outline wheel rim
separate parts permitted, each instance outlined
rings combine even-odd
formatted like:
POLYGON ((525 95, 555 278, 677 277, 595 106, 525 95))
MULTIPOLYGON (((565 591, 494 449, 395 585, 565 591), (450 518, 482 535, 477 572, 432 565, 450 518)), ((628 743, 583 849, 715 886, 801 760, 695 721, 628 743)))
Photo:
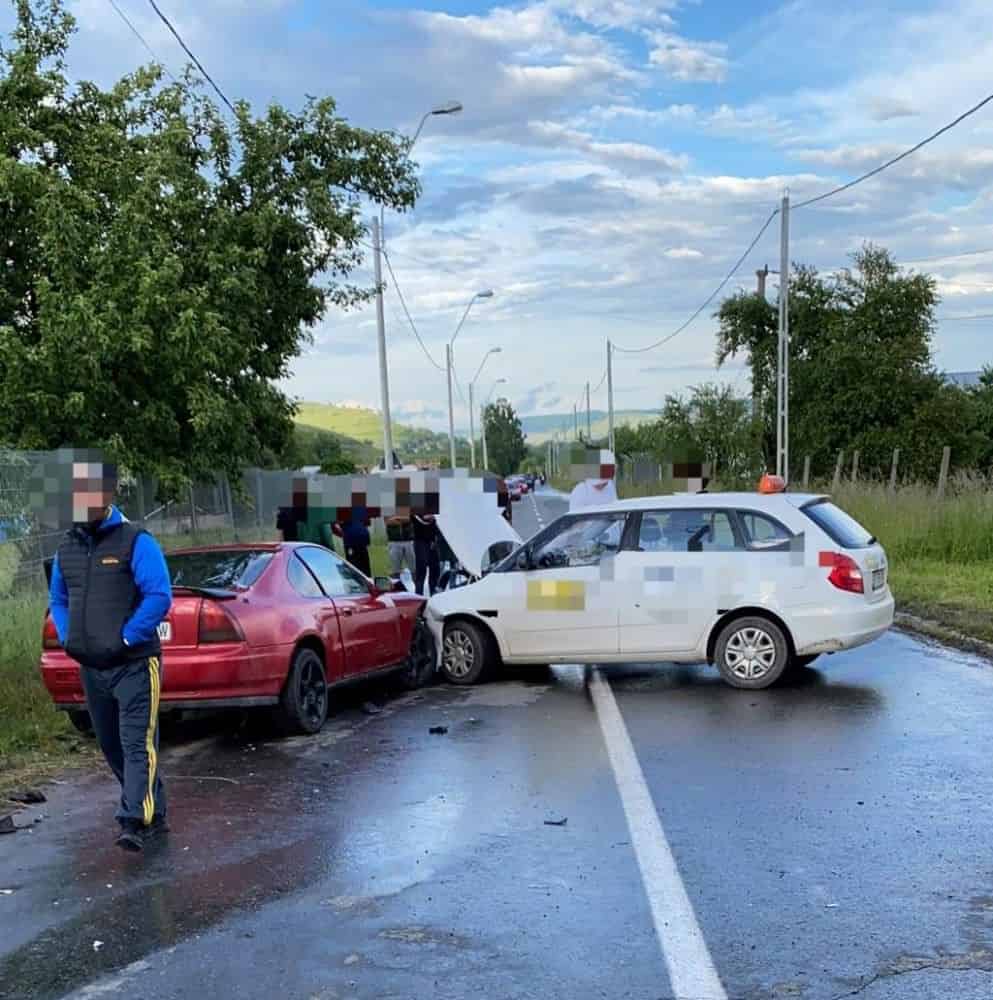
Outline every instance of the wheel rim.
POLYGON ((416 627, 412 639, 410 652, 408 658, 408 676, 411 680, 415 680, 434 666, 434 651, 431 636, 425 624, 421 620, 416 627))
POLYGON ((472 670, 475 664, 475 647, 469 635, 457 629, 446 634, 444 642, 444 660, 446 671, 452 676, 458 678, 466 677, 472 670))
POLYGON ((752 681, 760 679, 767 675, 774 667, 777 653, 775 643, 771 635, 762 628, 748 627, 736 631, 727 642, 724 656, 725 664, 730 672, 740 679, 752 681))
POLYGON ((320 665, 313 660, 308 660, 300 674, 299 694, 302 713, 308 722, 312 725, 317 725, 322 722, 326 711, 327 699, 326 685, 320 665))

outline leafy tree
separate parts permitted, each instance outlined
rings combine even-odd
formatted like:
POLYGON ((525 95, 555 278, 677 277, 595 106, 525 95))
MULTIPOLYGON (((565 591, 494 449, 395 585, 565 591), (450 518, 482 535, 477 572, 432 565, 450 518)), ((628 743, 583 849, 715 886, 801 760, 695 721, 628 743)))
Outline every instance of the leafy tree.
POLYGON ((64 73, 74 23, 61 0, 15 0, 17 24, 0 53, 0 365, 0 440, 14 447, 44 449, 70 444, 102 447, 136 472, 157 475, 166 493, 186 482, 226 472, 234 479, 242 466, 282 452, 291 436, 294 406, 276 386, 329 306, 348 307, 364 301, 373 291, 350 284, 349 274, 361 260, 363 198, 403 211, 413 204, 418 190, 404 140, 357 128, 338 116, 331 98, 310 99, 296 112, 274 104, 259 118, 241 101, 230 125, 192 77, 165 86, 160 66, 140 69, 105 92, 92 83, 69 84, 64 73))
POLYGON ((490 468, 501 476, 510 475, 519 469, 528 452, 520 420, 511 404, 504 397, 486 405, 483 414, 483 425, 487 443, 487 451, 490 468))
MULTIPOLYGON (((867 471, 887 470, 894 447, 901 447, 903 465, 914 474, 934 478, 943 445, 951 445, 957 464, 970 465, 977 455, 977 436, 971 431, 968 396, 962 391, 946 385, 932 363, 931 340, 938 297, 931 276, 901 273, 886 250, 868 244, 853 256, 853 267, 827 278, 808 267, 795 267, 790 277, 790 451, 795 463, 810 454, 814 470, 832 470, 838 452, 860 451, 860 466, 867 471)), ((739 294, 725 301, 719 310, 718 365, 734 354, 744 353, 752 372, 754 406, 761 423, 765 461, 772 466, 775 452, 776 307, 753 295, 739 294)))

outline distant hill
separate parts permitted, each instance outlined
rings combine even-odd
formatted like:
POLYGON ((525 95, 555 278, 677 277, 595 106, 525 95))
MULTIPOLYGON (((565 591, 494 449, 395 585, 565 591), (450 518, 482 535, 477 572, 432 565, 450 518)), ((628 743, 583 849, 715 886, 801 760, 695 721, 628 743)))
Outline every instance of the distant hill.
MULTIPOLYGON (((347 407, 302 401, 296 419, 298 427, 329 431, 341 438, 344 449, 361 465, 369 465, 382 456, 382 419, 379 411, 358 407, 347 407)), ((449 454, 449 435, 393 422, 394 447, 402 461, 421 459, 434 460, 449 454)), ((467 443, 458 439, 459 444, 468 447, 467 443)))
MULTIPOLYGON (((572 439, 574 428, 573 414, 561 415, 556 414, 522 417, 521 422, 529 444, 542 444, 552 438, 557 430, 572 439)), ((659 414, 657 410, 615 410, 615 427, 624 426, 632 426, 655 420, 659 414)), ((590 410, 591 430, 594 438, 606 438, 608 431, 608 414, 601 410, 590 410)), ((586 415, 584 410, 579 417, 579 428, 582 433, 586 433, 586 415)))

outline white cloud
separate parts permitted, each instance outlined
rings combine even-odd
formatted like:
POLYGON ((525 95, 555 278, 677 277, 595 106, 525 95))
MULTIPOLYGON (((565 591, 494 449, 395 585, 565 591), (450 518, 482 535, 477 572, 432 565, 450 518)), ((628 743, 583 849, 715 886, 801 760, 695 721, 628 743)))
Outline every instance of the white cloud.
POLYGON ((678 248, 671 248, 663 252, 663 256, 672 259, 699 259, 704 256, 700 251, 690 248, 680 247, 678 248))
POLYGON ((537 121, 529 123, 529 131, 539 142, 559 148, 572 148, 608 162, 618 162, 632 164, 645 164, 675 172, 684 170, 688 165, 688 157, 676 155, 668 151, 635 142, 610 142, 596 141, 588 134, 553 122, 537 121))
POLYGON ((671 32, 652 32, 650 37, 655 47, 650 53, 649 58, 652 64, 659 67, 676 80, 687 82, 724 82, 729 65, 726 55, 727 48, 723 43, 707 42, 694 42, 671 32))

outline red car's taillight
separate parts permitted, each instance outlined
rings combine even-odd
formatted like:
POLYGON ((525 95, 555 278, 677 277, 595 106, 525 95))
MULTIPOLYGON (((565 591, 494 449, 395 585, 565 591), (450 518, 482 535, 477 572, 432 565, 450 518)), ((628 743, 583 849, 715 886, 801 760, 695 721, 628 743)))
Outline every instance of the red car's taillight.
POLYGON ((237 622, 224 608, 220 603, 204 600, 200 610, 198 624, 198 643, 209 643, 238 642, 244 641, 244 636, 237 622))
POLYGON ((62 647, 59 641, 57 631, 53 620, 50 614, 46 614, 43 630, 43 642, 42 644, 44 649, 58 649, 62 647))
POLYGON ((862 594, 864 590, 863 574, 857 563, 849 556, 845 554, 832 552, 821 552, 819 558, 819 566, 832 570, 828 576, 829 582, 838 589, 848 592, 862 594))

